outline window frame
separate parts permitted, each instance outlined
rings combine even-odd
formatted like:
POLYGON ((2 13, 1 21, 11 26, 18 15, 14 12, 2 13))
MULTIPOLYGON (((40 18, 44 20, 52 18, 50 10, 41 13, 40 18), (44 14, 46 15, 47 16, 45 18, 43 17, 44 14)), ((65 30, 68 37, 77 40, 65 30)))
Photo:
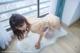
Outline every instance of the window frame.
POLYGON ((37 0, 37 17, 40 18, 46 16, 48 14, 50 13, 46 13, 42 15, 40 15, 40 0, 37 0))

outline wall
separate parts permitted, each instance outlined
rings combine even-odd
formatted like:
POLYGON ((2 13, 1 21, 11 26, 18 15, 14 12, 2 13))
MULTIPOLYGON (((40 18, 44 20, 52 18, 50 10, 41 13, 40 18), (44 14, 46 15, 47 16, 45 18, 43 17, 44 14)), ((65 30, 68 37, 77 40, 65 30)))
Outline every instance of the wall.
POLYGON ((71 20, 71 24, 73 24, 75 22, 79 19, 80 19, 80 3, 79 3, 76 9, 72 19, 71 20))
POLYGON ((62 18, 62 22, 68 26, 69 26, 73 23, 78 19, 79 19, 80 12, 79 8, 80 10, 80 0, 66 0, 64 9, 62 18))

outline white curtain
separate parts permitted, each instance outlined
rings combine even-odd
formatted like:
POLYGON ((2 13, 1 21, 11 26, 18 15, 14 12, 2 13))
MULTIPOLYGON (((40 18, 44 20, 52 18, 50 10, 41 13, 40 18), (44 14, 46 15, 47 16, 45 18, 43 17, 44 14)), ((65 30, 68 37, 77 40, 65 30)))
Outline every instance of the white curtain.
POLYGON ((5 47, 8 46, 10 41, 11 41, 11 34, 6 31, 1 25, 0 28, 0 47, 3 49, 7 48, 5 47))

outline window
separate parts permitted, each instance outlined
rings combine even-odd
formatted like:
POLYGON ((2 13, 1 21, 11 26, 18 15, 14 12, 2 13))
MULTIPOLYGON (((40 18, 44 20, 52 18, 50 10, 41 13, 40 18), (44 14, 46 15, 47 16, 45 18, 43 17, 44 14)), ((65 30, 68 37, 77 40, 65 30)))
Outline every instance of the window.
POLYGON ((48 15, 50 5, 50 1, 48 0, 37 0, 37 4, 38 12, 38 17, 42 17, 46 15, 47 13, 48 15))
POLYGON ((25 16, 26 16, 30 17, 28 16, 33 17, 42 17, 48 13, 49 9, 50 5, 49 7, 49 2, 51 1, 48 0, 0 0, 0 23, 5 25, 1 25, 4 27, 9 27, 9 19, 12 14, 17 13, 21 14, 25 16))

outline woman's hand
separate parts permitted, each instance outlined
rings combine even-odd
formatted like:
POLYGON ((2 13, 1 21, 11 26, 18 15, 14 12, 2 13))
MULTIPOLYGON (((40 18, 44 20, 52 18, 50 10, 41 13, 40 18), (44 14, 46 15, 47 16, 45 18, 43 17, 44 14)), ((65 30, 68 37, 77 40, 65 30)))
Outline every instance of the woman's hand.
POLYGON ((35 48, 38 49, 40 48, 40 42, 38 42, 35 44, 35 48))
POLYGON ((38 42, 35 44, 35 48, 38 49, 40 48, 40 45, 44 32, 42 31, 41 30, 40 35, 38 42))

